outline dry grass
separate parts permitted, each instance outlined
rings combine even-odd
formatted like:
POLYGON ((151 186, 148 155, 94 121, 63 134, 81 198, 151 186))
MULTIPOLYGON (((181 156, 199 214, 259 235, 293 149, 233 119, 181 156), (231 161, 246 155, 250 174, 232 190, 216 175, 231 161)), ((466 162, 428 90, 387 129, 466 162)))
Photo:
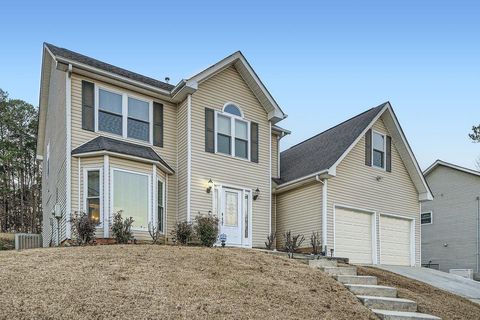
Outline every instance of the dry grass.
POLYGON ((15 248, 14 237, 15 239, 15 234, 13 233, 0 233, 0 251, 3 250, 12 250, 15 248))
POLYGON ((383 270, 367 267, 358 267, 358 275, 369 275, 376 276, 380 285, 392 286, 397 288, 399 297, 414 300, 418 303, 418 312, 427 313, 446 319, 469 319, 476 320, 480 319, 480 305, 474 303, 466 299, 434 287, 425 283, 407 278, 400 275, 383 270))
POLYGON ((353 295, 331 278, 298 262, 252 250, 240 249, 220 249, 143 245, 115 245, 88 247, 37 249, 18 252, 0 252, 0 319, 46 319, 101 319, 105 318, 126 319, 345 319, 377 319, 372 313, 357 301, 353 295))

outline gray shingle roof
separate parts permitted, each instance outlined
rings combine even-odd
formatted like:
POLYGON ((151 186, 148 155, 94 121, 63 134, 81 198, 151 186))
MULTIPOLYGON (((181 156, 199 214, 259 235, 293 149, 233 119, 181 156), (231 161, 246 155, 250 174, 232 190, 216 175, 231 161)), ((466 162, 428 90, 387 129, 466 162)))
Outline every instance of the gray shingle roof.
POLYGON ((67 49, 58 47, 48 43, 45 43, 45 46, 51 51, 53 55, 58 56, 81 63, 109 72, 125 77, 132 80, 136 81, 155 87, 165 90, 170 91, 175 87, 170 84, 145 76, 139 74, 125 69, 114 66, 109 64, 84 55, 75 52, 67 49))
POLYGON ((385 103, 374 108, 368 110, 302 142, 280 153, 280 166, 281 178, 274 181, 278 184, 282 184, 330 168, 342 155, 355 140, 365 129, 383 108, 388 103, 385 103))
POLYGON ((89 141, 73 150, 72 151, 72 155, 76 155, 81 154, 99 151, 108 151, 128 155, 142 158, 159 162, 173 172, 174 170, 150 147, 127 142, 101 136, 100 136, 90 141, 89 141))

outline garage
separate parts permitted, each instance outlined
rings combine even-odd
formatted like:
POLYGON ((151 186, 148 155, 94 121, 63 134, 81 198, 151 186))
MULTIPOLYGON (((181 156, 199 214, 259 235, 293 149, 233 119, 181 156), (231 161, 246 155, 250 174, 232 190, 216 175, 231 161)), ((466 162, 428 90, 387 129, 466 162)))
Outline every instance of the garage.
POLYGON ((349 258, 351 263, 364 264, 373 264, 374 231, 374 213, 339 207, 335 207, 335 256, 349 258))
POLYGON ((393 216, 381 215, 380 218, 380 263, 388 265, 398 265, 411 266, 412 237, 412 220, 393 216))

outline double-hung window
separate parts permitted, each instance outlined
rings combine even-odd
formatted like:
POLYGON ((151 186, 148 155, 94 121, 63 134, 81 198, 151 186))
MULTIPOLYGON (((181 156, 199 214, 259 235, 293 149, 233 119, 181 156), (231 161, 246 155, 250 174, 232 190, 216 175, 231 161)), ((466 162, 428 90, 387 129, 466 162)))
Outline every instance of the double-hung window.
POLYGON ((222 112, 218 112, 216 116, 216 140, 217 138, 216 149, 217 153, 220 153, 244 159, 249 159, 249 122, 243 119, 243 116, 239 108, 235 105, 231 103, 227 103, 224 107, 222 112))
POLYGON ((372 137, 372 146, 373 144, 372 153, 372 163, 374 167, 376 167, 384 169, 385 167, 385 137, 384 135, 377 132, 373 132, 372 137))
POLYGON ((162 181, 158 179, 157 184, 157 210, 158 228, 159 232, 163 233, 164 231, 164 185, 162 181))
POLYGON ((97 223, 101 223, 101 170, 97 169, 87 169, 84 174, 85 180, 84 187, 85 185, 85 202, 86 212, 91 220, 97 223))
POLYGON ((102 89, 99 89, 98 94, 98 130, 115 134, 119 135, 123 135, 122 106, 122 95, 102 89))
POLYGON ((148 102, 130 97, 128 97, 128 111, 127 134, 128 138, 131 138, 139 140, 149 141, 149 126, 150 128, 149 121, 150 107, 148 102))

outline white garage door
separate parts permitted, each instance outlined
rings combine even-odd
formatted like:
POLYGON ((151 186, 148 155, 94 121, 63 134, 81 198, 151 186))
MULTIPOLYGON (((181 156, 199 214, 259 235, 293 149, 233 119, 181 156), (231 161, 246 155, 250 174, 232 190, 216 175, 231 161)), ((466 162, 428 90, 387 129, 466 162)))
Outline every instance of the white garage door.
POLYGON ((368 264, 372 264, 372 214, 348 209, 340 208, 336 207, 335 210, 335 256, 349 258, 351 263, 368 264))
POLYGON ((387 216, 380 216, 380 248, 381 252, 380 257, 380 263, 390 265, 402 265, 409 266, 411 263, 411 220, 404 219, 387 216))

